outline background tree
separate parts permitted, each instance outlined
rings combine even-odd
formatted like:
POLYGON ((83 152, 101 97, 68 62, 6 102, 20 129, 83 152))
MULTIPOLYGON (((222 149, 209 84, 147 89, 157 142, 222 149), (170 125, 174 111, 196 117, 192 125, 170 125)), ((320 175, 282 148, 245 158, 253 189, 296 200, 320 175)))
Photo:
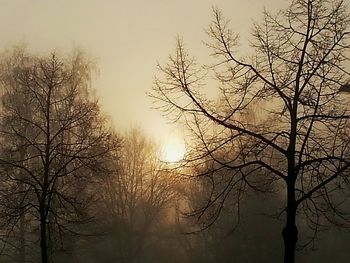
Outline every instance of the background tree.
POLYGON ((97 237, 97 247, 92 254, 101 255, 96 258, 96 262, 100 262, 102 257, 105 261, 112 262, 118 261, 128 263, 135 262, 152 262, 156 261, 171 262, 169 258, 162 258, 162 252, 169 250, 166 246, 160 249, 163 244, 167 230, 171 224, 169 220, 171 209, 176 193, 174 186, 174 178, 164 168, 158 157, 158 151, 156 145, 137 129, 132 129, 125 134, 121 151, 116 154, 114 162, 111 163, 111 170, 115 171, 102 183, 100 194, 100 206, 99 210, 101 221, 101 227, 106 236, 101 240, 97 237))
POLYGON ((282 232, 284 243, 284 262, 294 262, 298 233, 296 222, 298 212, 302 212, 317 232, 321 219, 339 223, 346 223, 349 219, 339 211, 343 195, 333 195, 335 190, 340 190, 349 183, 347 177, 349 170, 349 142, 348 131, 349 107, 346 99, 341 93, 340 87, 349 81, 349 74, 346 66, 349 47, 349 15, 344 1, 294 0, 288 8, 274 15, 264 11, 262 23, 254 25, 251 44, 254 51, 253 55, 245 58, 240 58, 235 50, 239 39, 229 28, 229 22, 224 18, 219 10, 214 10, 214 19, 207 32, 211 40, 207 44, 215 61, 211 67, 200 68, 188 53, 179 39, 175 54, 171 56, 166 66, 159 65, 160 77, 156 80, 152 94, 165 114, 185 121, 198 143, 189 156, 189 165, 201 165, 208 160, 213 161, 219 165, 214 172, 224 169, 232 170, 224 179, 226 187, 209 198, 205 208, 216 206, 218 214, 228 195, 241 192, 247 187, 260 191, 267 185, 281 183, 285 196, 285 226, 282 232), (218 102, 211 100, 205 96, 205 81, 214 75, 218 83, 220 97, 218 102), (254 121, 244 118, 254 106, 256 112, 254 121), (251 174, 260 174, 258 179, 251 174))
POLYGON ((45 57, 33 56, 20 51, 13 54, 2 63, 2 85, 4 92, 2 98, 1 125, 1 135, 2 145, 0 163, 7 176, 5 184, 3 197, 8 203, 3 202, 8 220, 14 226, 18 220, 29 214, 39 226, 41 258, 42 263, 49 262, 49 252, 52 248, 52 240, 56 232, 59 237, 64 231, 73 231, 73 227, 76 223, 88 221, 87 208, 93 199, 88 186, 103 169, 103 163, 102 158, 106 157, 110 150, 119 144, 112 137, 100 113, 98 104, 91 94, 90 85, 91 64, 80 51, 66 59, 61 59, 55 54, 45 57))

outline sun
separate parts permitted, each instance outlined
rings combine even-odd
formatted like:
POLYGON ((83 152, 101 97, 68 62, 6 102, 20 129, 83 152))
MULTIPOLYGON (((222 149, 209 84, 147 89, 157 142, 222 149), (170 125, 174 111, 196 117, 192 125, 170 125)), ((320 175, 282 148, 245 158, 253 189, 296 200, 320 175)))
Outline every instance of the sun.
POLYGON ((169 141, 164 144, 162 152, 162 160, 169 163, 173 163, 181 161, 184 157, 185 153, 185 145, 179 140, 174 140, 176 139, 169 141))

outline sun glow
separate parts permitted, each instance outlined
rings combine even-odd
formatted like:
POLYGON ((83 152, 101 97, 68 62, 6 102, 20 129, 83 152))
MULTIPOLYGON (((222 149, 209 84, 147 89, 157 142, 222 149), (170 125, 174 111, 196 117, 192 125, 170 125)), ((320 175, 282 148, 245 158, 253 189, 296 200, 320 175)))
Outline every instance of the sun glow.
POLYGON ((185 145, 179 140, 173 140, 166 142, 164 145, 162 153, 162 160, 169 163, 173 163, 181 161, 184 157, 185 153, 185 145))

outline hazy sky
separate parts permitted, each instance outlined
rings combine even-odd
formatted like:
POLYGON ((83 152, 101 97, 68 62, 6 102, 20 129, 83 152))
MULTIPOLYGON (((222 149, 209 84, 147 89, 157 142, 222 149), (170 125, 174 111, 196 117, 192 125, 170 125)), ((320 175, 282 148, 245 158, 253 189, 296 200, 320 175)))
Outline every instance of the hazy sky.
POLYGON ((81 47, 97 60, 100 73, 94 85, 104 110, 113 120, 115 127, 123 129, 133 126, 138 126, 157 139, 164 139, 177 133, 157 111, 151 109, 151 99, 144 94, 151 89, 155 73, 157 61, 164 61, 174 49, 175 39, 178 34, 183 37, 185 43, 195 56, 204 57, 207 53, 201 42, 206 37, 204 30, 208 25, 211 19, 211 7, 216 6, 223 10, 224 14, 231 19, 233 29, 241 32, 245 38, 253 20, 258 21, 264 7, 269 10, 286 5, 287 0, 137 0, 6 0, 0 0, 0 48, 10 47, 15 44, 24 43, 33 51, 70 51, 75 47, 81 47))

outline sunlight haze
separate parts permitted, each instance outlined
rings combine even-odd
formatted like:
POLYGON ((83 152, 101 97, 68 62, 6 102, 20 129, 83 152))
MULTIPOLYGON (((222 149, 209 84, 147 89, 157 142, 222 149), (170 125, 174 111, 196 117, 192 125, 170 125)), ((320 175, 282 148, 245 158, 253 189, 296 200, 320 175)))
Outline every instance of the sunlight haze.
POLYGON ((164 144, 162 148, 162 153, 161 160, 167 162, 172 163, 181 161, 184 157, 186 149, 185 150, 185 146, 180 138, 176 139, 172 138, 165 143, 164 144))
POLYGON ((187 1, 183 0, 175 1, 166 0, 136 1, 83 0, 67 1, 45 1, 41 0, 25 1, 16 0, 6 1, 2 0, 0 12, 0 30, 1 36, 0 48, 5 48, 24 43, 30 51, 49 52, 53 50, 68 52, 77 47, 81 48, 97 62, 99 73, 95 78, 93 86, 96 90, 104 111, 110 116, 116 129, 125 129, 135 125, 139 126, 148 134, 157 140, 164 141, 172 137, 184 136, 181 131, 168 124, 166 119, 159 112, 151 109, 153 100, 146 96, 146 92, 150 91, 156 72, 157 61, 163 62, 174 49, 176 36, 180 34, 192 55, 206 59, 208 52, 201 41, 206 38, 205 29, 211 21, 211 6, 219 7, 231 20, 232 28, 242 34, 242 43, 249 32, 252 21, 258 20, 264 7, 271 9, 284 6, 287 2, 279 0, 246 1, 236 0, 195 0, 187 1))

